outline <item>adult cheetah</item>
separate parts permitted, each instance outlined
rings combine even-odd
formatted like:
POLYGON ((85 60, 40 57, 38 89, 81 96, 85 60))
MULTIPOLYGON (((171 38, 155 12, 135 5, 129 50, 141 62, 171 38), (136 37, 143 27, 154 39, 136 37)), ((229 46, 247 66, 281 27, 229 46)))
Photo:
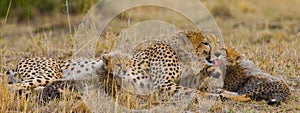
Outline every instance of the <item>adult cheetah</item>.
MULTIPOLYGON (((164 41, 153 40, 153 41, 148 42, 147 46, 132 52, 130 55, 124 55, 117 52, 109 54, 104 54, 103 59, 104 65, 106 70, 112 70, 112 72, 116 77, 120 85, 127 90, 135 94, 139 94, 143 95, 155 92, 160 92, 158 93, 162 98, 163 101, 167 98, 170 99, 170 97, 180 98, 183 96, 187 96, 196 95, 204 97, 206 93, 190 88, 184 87, 174 82, 181 78, 183 73, 183 68, 179 61, 178 55, 168 43, 164 41)), ((211 72, 207 72, 211 66, 219 66, 221 62, 220 59, 222 54, 220 52, 219 44, 216 43, 213 45, 208 41, 211 40, 217 41, 217 39, 211 39, 212 37, 205 36, 208 32, 201 31, 197 32, 180 32, 177 36, 182 36, 187 39, 191 42, 198 42, 192 46, 195 48, 195 53, 199 59, 200 70, 205 70, 200 74, 211 74, 211 72)))

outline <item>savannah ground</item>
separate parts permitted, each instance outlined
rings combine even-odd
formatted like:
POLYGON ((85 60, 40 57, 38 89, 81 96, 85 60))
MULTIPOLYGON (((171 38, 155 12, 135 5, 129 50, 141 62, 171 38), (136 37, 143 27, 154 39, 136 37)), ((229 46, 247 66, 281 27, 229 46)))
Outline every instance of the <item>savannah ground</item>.
MULTIPOLYGON (((284 78, 292 91, 291 96, 279 106, 269 106, 263 101, 254 101, 245 103, 226 100, 227 101, 217 101, 215 105, 211 108, 210 112, 300 112, 300 47, 300 23, 299 6, 300 2, 297 0, 267 0, 269 1, 253 0, 249 1, 243 0, 226 0, 222 1, 216 0, 200 0, 214 16, 219 27, 222 32, 223 38, 226 44, 230 44, 234 46, 250 60, 251 60, 261 69, 275 76, 284 78)), ((82 101, 69 97, 60 101, 54 100, 45 105, 38 105, 34 98, 28 99, 23 99, 10 92, 6 86, 7 82, 4 75, 6 69, 13 68, 19 60, 28 57, 54 57, 67 58, 72 55, 72 35, 84 14, 88 8, 94 2, 83 2, 87 5, 80 5, 78 6, 70 1, 70 9, 75 9, 80 6, 85 6, 81 11, 72 10, 68 13, 65 7, 65 2, 59 2, 55 4, 61 8, 54 9, 45 12, 34 9, 30 10, 30 15, 21 13, 21 10, 11 10, 7 18, 4 16, 1 20, 0 39, 0 63, 1 67, 0 92, 0 112, 69 112, 73 111, 82 112, 87 112, 89 111, 82 101), (67 19, 70 15, 70 20, 67 19)), ((96 56, 105 51, 110 46, 104 47, 96 47, 97 52, 96 56)), ((10 9, 14 9, 14 4, 10 9)), ((122 23, 121 17, 119 22, 122 23)))

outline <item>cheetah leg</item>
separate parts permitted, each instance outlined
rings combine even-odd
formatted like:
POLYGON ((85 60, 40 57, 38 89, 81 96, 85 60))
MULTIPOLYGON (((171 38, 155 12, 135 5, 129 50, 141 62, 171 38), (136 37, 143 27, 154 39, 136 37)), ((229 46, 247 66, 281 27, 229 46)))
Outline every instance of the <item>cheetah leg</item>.
POLYGON ((175 97, 175 99, 178 98, 186 97, 190 98, 191 96, 195 96, 194 97, 199 99, 209 97, 207 98, 215 97, 217 98, 221 95, 217 94, 214 94, 200 91, 200 90, 193 89, 189 88, 176 84, 172 82, 170 83, 165 85, 161 85, 160 92, 163 92, 163 94, 169 94, 171 96, 175 97))
POLYGON ((251 100, 252 99, 245 94, 243 94, 241 95, 235 92, 232 92, 221 89, 218 90, 222 93, 220 94, 223 98, 224 97, 228 99, 237 101, 246 102, 251 100))
POLYGON ((33 88, 37 88, 45 86, 47 83, 50 83, 54 80, 50 80, 47 82, 44 80, 39 81, 37 80, 33 80, 29 79, 31 80, 26 80, 19 83, 9 84, 8 83, 8 88, 11 90, 15 91, 16 90, 26 89, 33 88))

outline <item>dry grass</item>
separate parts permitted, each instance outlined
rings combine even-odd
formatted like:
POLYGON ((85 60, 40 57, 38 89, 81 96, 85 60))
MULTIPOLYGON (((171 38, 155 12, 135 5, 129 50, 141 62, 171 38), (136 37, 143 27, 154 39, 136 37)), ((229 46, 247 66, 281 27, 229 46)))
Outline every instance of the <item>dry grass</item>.
MULTIPOLYGON (((299 0, 271 0, 267 1, 255 0, 250 1, 242 0, 228 0, 220 2, 217 0, 203 0, 203 2, 209 10, 213 13, 220 28, 223 34, 223 38, 227 44, 231 44, 243 53, 259 67, 272 75, 284 78, 292 90, 292 94, 281 106, 267 106, 264 101, 257 102, 255 101, 245 103, 230 101, 218 101, 211 110, 211 112, 300 112, 300 52, 300 28, 299 0)), ((4 30, 0 29, 2 33, 6 33, 1 41, 0 50, 0 56, 1 73, 6 69, 12 68, 19 60, 25 57, 41 56, 46 57, 60 57, 64 58, 69 57, 72 53, 72 40, 69 35, 67 18, 64 14, 56 17, 46 17, 48 16, 39 17, 34 21, 29 21, 21 23, 17 23, 9 21, 4 30), (60 18, 59 21, 52 21, 54 18, 60 18)), ((35 96, 26 100, 19 97, 9 91, 6 86, 5 76, 1 74, 0 84, 0 112, 70 112, 74 111, 81 112, 89 112, 88 108, 81 101, 75 100, 69 97, 62 100, 63 101, 54 100, 45 105, 38 105, 35 96)), ((75 28, 81 17, 74 16, 71 21, 71 25, 75 28)), ((97 49, 98 52, 105 52, 104 49, 111 48, 110 46, 99 46, 97 49)), ((1 25, 3 27, 3 19, 1 25)))

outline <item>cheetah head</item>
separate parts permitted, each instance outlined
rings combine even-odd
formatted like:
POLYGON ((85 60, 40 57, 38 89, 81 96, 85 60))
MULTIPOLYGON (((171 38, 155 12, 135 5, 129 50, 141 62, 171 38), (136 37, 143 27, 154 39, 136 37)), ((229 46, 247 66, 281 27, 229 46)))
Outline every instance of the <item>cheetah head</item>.
POLYGON ((198 57, 205 57, 205 62, 209 65, 216 66, 220 66, 221 64, 221 59, 225 53, 221 51, 224 50, 224 46, 223 48, 220 43, 220 39, 214 34, 208 31, 186 31, 184 32, 186 36, 190 41, 193 45, 193 46, 196 50, 196 53, 198 57))
POLYGON ((130 67, 130 59, 129 55, 123 54, 119 52, 112 52, 108 54, 103 54, 102 56, 104 67, 105 70, 108 71, 108 72, 120 77, 125 75, 127 71, 130 67))
POLYGON ((228 65, 234 65, 238 64, 244 60, 245 58, 244 54, 239 53, 234 47, 227 45, 226 46, 226 59, 228 63, 228 65))

